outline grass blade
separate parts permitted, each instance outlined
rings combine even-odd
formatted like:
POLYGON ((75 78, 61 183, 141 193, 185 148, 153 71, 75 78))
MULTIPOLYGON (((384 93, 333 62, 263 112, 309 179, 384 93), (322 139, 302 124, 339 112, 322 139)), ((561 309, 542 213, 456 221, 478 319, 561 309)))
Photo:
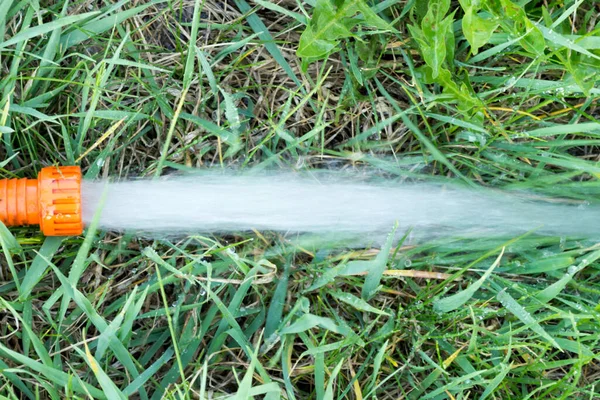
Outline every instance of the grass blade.
POLYGON ((85 353, 80 349, 76 347, 75 349, 91 368, 98 381, 104 392, 105 398, 110 399, 119 399, 123 400, 127 398, 124 395, 116 386, 108 376, 105 371, 103 371, 97 361, 92 355, 89 350, 87 343, 84 342, 85 349, 85 353))
POLYGON ((558 344, 541 326, 533 317, 530 313, 525 310, 506 290, 501 290, 496 296, 505 308, 518 318, 522 323, 549 342, 554 347, 562 351, 561 347, 558 344))
POLYGON ((438 312, 448 312, 453 311, 464 305, 482 285, 486 281, 493 271, 499 264, 504 253, 504 247, 492 265, 488 269, 483 276, 473 283, 466 289, 453 295, 447 297, 439 300, 434 303, 434 309, 438 312))
POLYGON ((286 298, 287 294, 290 269, 290 264, 286 262, 284 266, 283 272, 277 284, 277 286, 272 296, 267 315, 264 336, 269 339, 275 332, 281 323, 283 313, 283 309, 286 303, 286 298))
POLYGON ((26 29, 20 32, 6 41, 0 42, 0 49, 3 49, 17 43, 23 42, 35 37, 44 35, 68 25, 72 25, 78 22, 89 18, 99 13, 95 11, 81 14, 63 17, 53 21, 26 29))
POLYGON ((19 297, 21 301, 23 301, 31 296, 31 292, 35 286, 42 278, 49 267, 49 264, 45 261, 46 259, 51 260, 62 244, 64 238, 60 237, 47 237, 39 251, 39 255, 35 257, 22 282, 21 289, 19 297))
MULTIPOLYGON (((61 41, 61 45, 65 50, 97 35, 105 32, 121 24, 126 20, 134 16, 139 14, 148 8, 154 5, 166 2, 168 0, 153 0, 140 6, 117 12, 109 16, 105 16, 101 18, 97 18, 70 32, 63 34, 61 41)), ((93 13, 97 15, 98 11, 93 13)))

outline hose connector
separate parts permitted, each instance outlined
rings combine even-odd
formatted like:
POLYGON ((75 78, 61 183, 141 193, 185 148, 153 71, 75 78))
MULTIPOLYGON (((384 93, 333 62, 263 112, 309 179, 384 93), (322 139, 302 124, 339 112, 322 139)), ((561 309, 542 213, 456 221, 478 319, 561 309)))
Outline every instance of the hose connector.
POLYGON ((0 220, 7 226, 39 225, 42 233, 47 236, 63 236, 80 235, 83 231, 83 226, 81 206, 81 172, 79 167, 75 166, 59 167, 54 166, 43 168, 38 175, 38 179, 0 179, 0 220))

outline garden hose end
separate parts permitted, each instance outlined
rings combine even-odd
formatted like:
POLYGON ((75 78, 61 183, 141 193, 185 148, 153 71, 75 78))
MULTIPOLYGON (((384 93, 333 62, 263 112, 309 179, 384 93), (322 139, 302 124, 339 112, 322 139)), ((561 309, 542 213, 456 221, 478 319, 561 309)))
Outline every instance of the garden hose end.
POLYGON ((39 225, 42 233, 47 236, 63 236, 80 235, 83 231, 83 225, 81 207, 81 172, 79 167, 75 166, 58 167, 54 166, 43 168, 38 175, 38 179, 0 179, 0 220, 7 226, 39 225))

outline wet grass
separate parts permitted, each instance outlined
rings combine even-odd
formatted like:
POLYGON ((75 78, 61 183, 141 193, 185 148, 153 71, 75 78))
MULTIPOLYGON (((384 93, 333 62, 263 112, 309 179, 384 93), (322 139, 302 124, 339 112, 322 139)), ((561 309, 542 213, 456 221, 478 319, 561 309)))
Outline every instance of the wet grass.
MULTIPOLYGON (((462 24, 471 1, 453 2, 450 22, 428 30, 427 2, 390 0, 370 4, 376 15, 346 26, 354 36, 321 35, 336 46, 325 54, 306 45, 301 59, 296 52, 309 23, 314 32, 328 32, 313 18, 316 5, 327 1, 177 1, 63 2, 2 0, 0 4, 0 170, 2 177, 33 177, 43 165, 80 164, 87 178, 157 176, 192 168, 375 168, 392 177, 450 179, 492 188, 523 189, 575 203, 597 203, 600 193, 600 129, 596 86, 600 45, 597 25, 598 5, 590 1, 513 1, 525 11, 514 11, 511 1, 480 1, 484 8, 470 10, 471 24, 462 24), (471 25, 490 35, 473 38, 471 25)), ((273 231, 217 237, 192 236, 175 241, 145 241, 131 236, 95 230, 92 225, 82 237, 44 238, 33 228, 0 229, 0 395, 4 398, 237 398, 338 399, 597 398, 600 310, 600 246, 587 238, 527 236, 470 240, 452 237, 394 247, 349 249, 318 242, 294 243, 273 231)), ((430 16, 439 23, 451 13, 430 16)), ((472 210, 484 220, 488 210, 472 210)))

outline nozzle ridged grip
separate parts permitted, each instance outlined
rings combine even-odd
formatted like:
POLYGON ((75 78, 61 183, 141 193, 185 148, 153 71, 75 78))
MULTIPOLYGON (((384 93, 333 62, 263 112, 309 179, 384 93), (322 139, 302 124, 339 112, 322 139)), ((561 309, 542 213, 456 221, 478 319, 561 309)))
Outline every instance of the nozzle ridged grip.
POLYGON ((0 180, 0 220, 7 226, 33 225, 39 223, 39 213, 37 189, 38 189, 37 180, 24 179, 4 179, 0 180))
POLYGON ((67 167, 51 167, 43 168, 38 176, 39 213, 40 217, 39 223, 42 232, 47 236, 63 236, 78 235, 83 232, 83 227, 81 207, 81 175, 80 168, 75 166, 69 166, 67 167))

